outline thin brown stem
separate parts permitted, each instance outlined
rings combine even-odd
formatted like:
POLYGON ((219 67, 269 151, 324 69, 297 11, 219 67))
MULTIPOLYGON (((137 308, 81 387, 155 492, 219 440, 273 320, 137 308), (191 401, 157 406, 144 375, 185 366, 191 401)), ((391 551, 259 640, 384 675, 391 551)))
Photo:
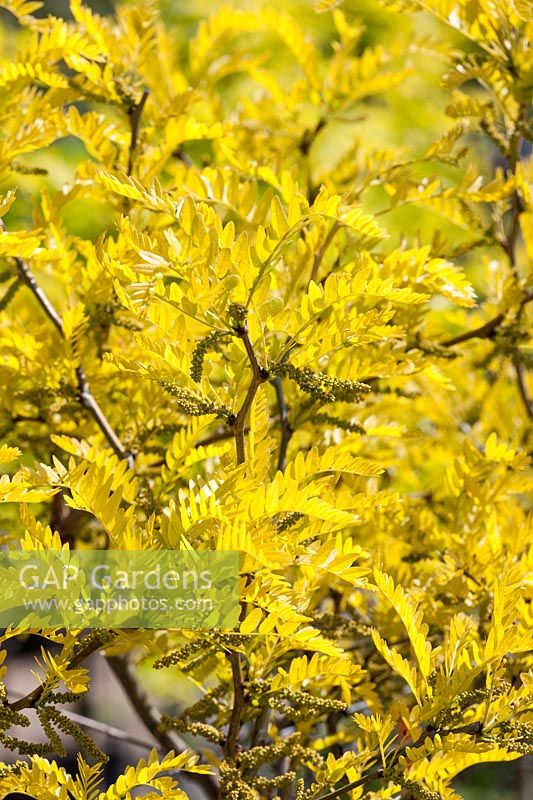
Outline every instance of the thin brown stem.
MULTIPOLYGON (((19 275, 22 281, 31 291, 45 313, 54 325, 62 337, 64 336, 62 319, 42 289, 38 284, 28 264, 19 257, 15 257, 15 261, 19 275)), ((3 223, 0 221, 0 229, 5 230, 3 223)))
MULTIPOLYGON (((232 438, 234 438, 234 430, 229 428, 222 427, 222 428, 216 430, 212 433, 195 443, 195 448, 202 447, 232 438)), ((244 433, 246 434, 249 430, 245 425, 244 433)))
MULTIPOLYGON (((493 318, 481 326, 470 331, 467 331, 441 343, 442 347, 450 347, 475 338, 483 339, 484 338, 492 338, 506 317, 505 313, 501 312, 493 318)), ((522 299, 519 305, 519 313, 524 306, 533 300, 533 292, 528 292, 522 299)))
POLYGON ((533 400, 530 396, 526 380, 526 373, 524 367, 525 366, 516 359, 514 363, 515 372, 517 380, 517 384, 521 398, 527 414, 533 420, 533 400))
POLYGON ((245 425, 255 397, 259 385, 269 378, 267 372, 259 364, 249 336, 246 321, 244 321, 242 328, 239 332, 239 336, 243 342, 252 370, 252 376, 244 401, 235 418, 233 425, 233 431, 235 439, 237 464, 241 464, 245 462, 246 458, 245 449, 245 425))
POLYGON ((456 345, 475 338, 491 338, 505 317, 504 313, 501 313, 481 326, 473 330, 464 332, 441 343, 445 347, 451 347, 456 345))
MULTIPOLYGON (((95 652, 110 642, 104 642, 97 637, 91 636, 72 657, 69 661, 68 668, 71 669, 79 665, 95 652)), ((45 687, 43 683, 24 696, 9 704, 8 707, 15 711, 21 711, 28 708, 34 708, 42 697, 45 687)))
POLYGON ((149 95, 148 89, 145 89, 142 94, 140 101, 129 108, 128 114, 130 125, 131 135, 128 159, 128 164, 127 173, 129 177, 132 174, 133 166, 137 148, 141 117, 145 105, 149 95))
MULTIPOLYGON (((244 345, 252 370, 252 375, 244 401, 236 416, 233 428, 236 447, 236 458, 238 465, 246 462, 245 439, 245 424, 258 388, 268 377, 268 373, 259 364, 251 341, 249 337, 247 323, 245 318, 239 331, 239 335, 244 345)), ((243 675, 241 654, 233 650, 228 657, 231 665, 233 684, 233 703, 224 750, 226 758, 234 759, 237 751, 242 718, 245 707, 245 684, 243 675)))
POLYGON ((371 771, 364 776, 337 789, 321 797, 320 800, 332 800, 359 787, 364 786, 370 782, 379 780, 384 777, 384 771, 382 767, 371 771))
POLYGON ((243 404, 235 418, 234 427, 234 433, 236 448, 236 459, 238 464, 244 463, 246 459, 245 444, 245 422, 254 400, 257 389, 260 383, 254 376, 248 388, 243 404))
MULTIPOLYGON (((524 203, 516 187, 512 196, 512 208, 507 233, 505 237, 501 243, 509 262, 509 266, 517 286, 521 284, 516 255, 516 249, 520 231, 520 216, 524 209, 524 203)), ((465 332, 443 342, 442 346, 449 347, 457 345, 475 338, 482 339, 491 339, 497 331, 506 318, 507 314, 502 312, 481 326, 471 331, 465 332)), ((526 104, 520 104, 514 130, 510 138, 507 152, 503 152, 508 164, 508 176, 515 176, 520 157, 521 133, 521 123, 527 112, 526 104)), ((514 363, 518 390, 528 416, 533 419, 533 402, 529 395, 524 368, 516 357, 514 363)), ((533 291, 524 295, 519 305, 516 320, 518 321, 525 305, 533 299, 533 291)))
POLYGON ((293 430, 290 421, 284 394, 282 380, 279 376, 272 381, 275 390, 280 417, 281 431, 280 446, 278 455, 277 470, 284 472, 286 465, 287 449, 293 434, 293 430))
POLYGON ((245 687, 242 670, 241 654, 233 651, 229 656, 232 672, 234 692, 234 701, 228 731, 224 748, 225 758, 234 759, 237 751, 242 716, 245 708, 245 687))
MULTIPOLYGON (((360 778, 320 797, 319 800, 333 800, 357 788, 364 786, 373 781, 385 779, 388 772, 381 767, 375 768, 360 778)), ((447 735, 458 734, 465 734, 474 736, 479 735, 482 731, 482 725, 479 721, 453 729, 443 730, 429 730, 424 733, 424 740, 428 738, 434 739, 437 734, 442 737, 447 735)), ((394 767, 398 762, 400 757, 404 755, 408 746, 414 746, 411 744, 395 750, 393 759, 388 765, 387 769, 394 767)))
MULTIPOLYGON (((80 402, 90 413, 115 453, 121 459, 127 459, 130 467, 133 467, 133 457, 123 445, 92 393, 87 377, 82 367, 78 366, 76 370, 76 374, 78 389, 78 398, 80 402)), ((62 318, 46 294, 40 286, 28 264, 22 258, 14 257, 20 279, 30 290, 43 310, 63 339, 65 337, 62 318)), ((2 220, 0 220, 0 230, 5 230, 2 220)))
POLYGON ((337 231, 341 228, 341 222, 335 222, 330 229, 324 240, 324 241, 314 257, 310 278, 310 280, 316 281, 319 269, 326 252, 337 231))
MULTIPOLYGON (((117 679, 121 685, 132 706, 146 727, 166 752, 173 750, 177 753, 183 752, 188 747, 174 732, 163 731, 160 729, 161 713, 152 702, 148 694, 143 688, 138 681, 132 664, 126 656, 108 656, 107 661, 117 679)), ((218 790, 217 784, 212 776, 208 775, 191 773, 188 777, 202 788, 210 798, 216 797, 218 790)))

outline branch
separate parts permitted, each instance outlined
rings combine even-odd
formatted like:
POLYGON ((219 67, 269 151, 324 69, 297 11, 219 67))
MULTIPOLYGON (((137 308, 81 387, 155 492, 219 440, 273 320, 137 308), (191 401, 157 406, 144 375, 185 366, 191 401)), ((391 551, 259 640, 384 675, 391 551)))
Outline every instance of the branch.
MULTIPOLYGON (((268 373, 259 364, 249 337, 246 318, 244 318, 238 331, 239 336, 243 342, 252 370, 252 377, 243 403, 236 416, 233 428, 236 446, 236 459, 238 464, 244 463, 246 459, 245 444, 245 424, 259 385, 268 379, 268 373)), ((227 758, 234 759, 236 754, 242 718, 245 707, 245 687, 242 670, 241 654, 234 651, 228 655, 232 670, 234 697, 224 752, 227 758)))
POLYGON ((131 135, 128 160, 127 176, 131 175, 137 147, 141 116, 149 94, 148 90, 146 88, 142 94, 140 101, 129 108, 128 113, 130 123, 131 135))
POLYGON ((504 313, 500 313, 494 318, 478 328, 463 333, 441 343, 442 346, 447 347, 451 347, 474 338, 491 338, 505 317, 504 313))
POLYGON ((234 759, 237 751, 238 741, 242 717, 245 707, 245 687, 242 671, 241 656, 238 652, 233 652, 229 655, 232 671, 234 690, 234 702, 227 736, 224 749, 224 753, 227 758, 234 759))
MULTIPOLYGON (((364 786, 372 781, 380 780, 387 777, 387 771, 397 764, 400 757, 406 754, 407 747, 413 747, 412 743, 395 751, 393 761, 386 770, 382 767, 374 769, 365 775, 353 782, 347 784, 327 794, 320 797, 319 800, 334 800, 338 797, 359 787, 364 786)), ((441 736, 456 734, 465 734, 475 736, 481 733, 483 727, 481 722, 475 722, 454 729, 442 730, 428 730, 424 732, 423 739, 429 738, 433 740, 437 734, 441 736)))
POLYGON ((341 223, 337 221, 333 224, 325 238, 323 243, 317 252, 314 259, 310 276, 310 280, 316 281, 319 269, 324 256, 330 244, 339 228, 341 227, 341 223))
MULTIPOLYGON (((19 275, 23 283, 31 290, 41 307, 52 322, 62 337, 64 336, 62 319, 57 312, 45 293, 38 284, 28 264, 19 257, 15 257, 15 261, 19 275)), ((5 231, 4 223, 0 220, 0 230, 5 231)))
MULTIPOLYGON (((195 448, 208 446, 208 445, 229 439, 234 437, 234 431, 225 427, 221 427, 194 444, 195 448)), ((245 426, 244 431, 245 434, 249 432, 249 428, 245 426)))
POLYGON ((282 381, 280 377, 276 377, 272 382, 275 389, 280 416, 281 430, 280 447, 278 457, 277 469, 282 472, 285 471, 287 450, 288 446, 293 434, 293 430, 291 426, 287 408, 284 395, 282 381))
POLYGON ((246 458, 245 451, 245 424, 259 385, 267 380, 268 376, 267 372, 259 365, 251 342, 248 333, 246 320, 243 321, 242 328, 237 332, 243 342, 252 368, 252 377, 245 398, 241 407, 236 416, 233 426, 236 448, 237 465, 245 462, 246 458))
MULTIPOLYGON (((506 314, 502 312, 478 328, 463 333, 441 343, 442 347, 451 347, 474 338, 492 338, 498 328, 505 319, 506 314)), ((533 300, 533 291, 527 293, 522 299, 519 305, 519 312, 527 304, 533 300)))
MULTIPOLYGON (((188 749, 185 743, 174 733, 160 730, 161 712, 155 707, 147 693, 137 680, 132 663, 124 656, 107 656, 107 661, 117 679, 121 685, 132 706, 146 727, 166 752, 172 750, 179 753, 188 749)), ((188 779, 198 784, 206 793, 208 797, 213 798, 217 797, 218 787, 212 775, 189 773, 188 779)))
POLYGON ((516 360, 514 362, 514 366, 517 379, 517 383, 520 395, 524 405, 527 415, 533 420, 533 401, 529 395, 526 379, 526 373, 523 364, 516 360))
MULTIPOLYGON (((121 459, 126 459, 131 469, 134 463, 132 454, 128 452, 115 432, 91 391, 84 369, 80 366, 75 369, 79 393, 78 398, 82 406, 88 410, 115 453, 121 459)), ((46 294, 38 284, 36 279, 28 264, 22 258, 14 257, 20 279, 30 290, 43 310, 63 339, 65 338, 62 319, 46 294)), ((3 222, 0 218, 0 232, 5 230, 3 222)))
MULTIPOLYGON (((524 209, 524 205, 519 192, 515 187, 512 198, 512 210, 507 235, 501 243, 509 262, 510 269, 516 284, 519 285, 520 277, 516 255, 516 247, 520 230, 519 222, 520 216, 524 209)), ((506 313, 501 313, 480 327, 452 338, 441 344, 446 347, 453 346, 474 338, 492 338, 506 317, 506 313)), ((520 152, 521 134, 519 122, 526 112, 527 105, 521 104, 518 109, 517 123, 510 139, 508 152, 502 153, 507 157, 508 165, 508 170, 511 176, 516 175, 520 152)), ((529 395, 523 366, 514 358, 514 364, 517 381, 518 390, 527 414, 531 418, 533 418, 533 402, 529 395)), ((533 299, 533 292, 526 293, 520 302, 516 318, 517 322, 525 305, 533 299)))
POLYGON ((383 779, 385 773, 383 768, 379 768, 373 770, 357 780, 345 785, 334 791, 322 796, 319 800, 333 800, 341 795, 359 787, 364 786, 372 781, 383 779))
POLYGON ((104 413, 91 392, 90 387, 82 366, 76 368, 76 375, 78 380, 79 398, 82 405, 89 411, 115 453, 121 459, 127 459, 130 470, 134 465, 134 459, 132 454, 128 452, 111 426, 104 413))
MULTIPOLYGON (((80 665, 83 661, 102 647, 107 646, 110 642, 104 642, 95 636, 90 636, 88 642, 69 660, 68 668, 71 669, 80 665)), ((43 683, 23 697, 13 702, 8 704, 9 708, 15 711, 21 711, 27 708, 34 708, 39 701, 43 693, 45 687, 43 683)))

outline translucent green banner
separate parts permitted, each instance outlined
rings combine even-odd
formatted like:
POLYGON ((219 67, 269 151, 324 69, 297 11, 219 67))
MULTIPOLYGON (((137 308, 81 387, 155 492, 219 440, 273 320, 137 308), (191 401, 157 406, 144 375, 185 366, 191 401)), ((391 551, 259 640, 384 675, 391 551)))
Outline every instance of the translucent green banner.
POLYGON ((158 550, 129 551, 109 550, 49 550, 45 551, 0 551, 0 627, 16 626, 24 629, 47 628, 109 628, 194 629, 233 628, 239 621, 239 553, 218 551, 180 551, 158 550))

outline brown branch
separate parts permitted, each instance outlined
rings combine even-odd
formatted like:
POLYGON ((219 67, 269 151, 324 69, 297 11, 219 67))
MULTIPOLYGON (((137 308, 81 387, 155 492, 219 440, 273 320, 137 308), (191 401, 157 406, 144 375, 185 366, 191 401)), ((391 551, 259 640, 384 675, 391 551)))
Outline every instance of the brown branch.
POLYGON ((368 773, 364 776, 337 789, 319 798, 319 800, 333 800, 343 794, 365 785, 373 781, 379 780, 383 778, 385 774, 383 768, 377 768, 368 773))
MULTIPOLYGON (((52 322, 62 337, 64 337, 63 324, 61 318, 43 290, 38 284, 28 264, 19 257, 15 257, 15 261, 19 275, 22 281, 31 291, 46 314, 52 322)), ((5 231, 4 223, 0 220, 0 230, 5 231)))
MULTIPOLYGON (((188 749, 185 743, 173 732, 164 731, 160 729, 161 713, 152 702, 148 694, 138 681, 132 664, 126 656, 107 656, 107 661, 117 679, 121 685, 132 706, 145 726, 166 752, 173 750, 178 753, 188 749)), ((215 798, 218 793, 218 786, 212 775, 190 773, 187 778, 202 787, 208 797, 215 798)))
MULTIPOLYGON (((442 347, 451 347, 474 338, 491 338, 496 332, 499 327, 506 317, 505 313, 502 312, 481 326, 470 331, 467 331, 441 343, 442 347)), ((519 305, 519 313, 524 306, 533 300, 533 291, 527 293, 522 299, 519 305)))
MULTIPOLYGON (((397 764, 400 757, 405 755, 407 747, 412 747, 417 745, 412 743, 395 751, 393 761, 386 770, 382 767, 373 769, 365 775, 358 779, 320 797, 319 800, 334 800, 342 795, 351 791, 356 788, 364 786, 372 781, 381 780, 387 777, 387 771, 397 764)), ((475 736, 482 732, 482 723, 478 722, 474 722, 455 729, 441 730, 427 730, 422 737, 424 741, 429 737, 432 741, 437 734, 441 736, 456 734, 465 734, 475 736)))
POLYGON ((237 751, 239 735, 242 717, 245 707, 245 687, 242 670, 241 655, 237 652, 232 652, 229 656, 232 672, 234 691, 234 701, 228 731, 224 748, 225 758, 234 759, 237 751))
MULTIPOLYGON (((102 641, 96 636, 90 636, 88 641, 80 649, 70 660, 68 664, 69 669, 79 666, 83 661, 102 647, 107 646, 110 642, 102 641)), ((34 708, 41 698, 44 690, 44 685, 40 685, 23 697, 9 704, 8 707, 15 711, 21 711, 27 708, 34 708)))
POLYGON ((129 177, 132 173, 134 160, 137 148, 141 116, 149 94, 148 90, 145 89, 142 94, 140 101, 129 108, 128 114, 130 125, 131 135, 128 159, 128 164, 127 173, 129 177))
MULTIPOLYGON (((91 391, 89 383, 83 368, 80 366, 75 369, 78 387, 78 398, 81 405, 89 411, 109 444, 119 459, 127 459, 131 469, 134 463, 132 454, 128 452, 115 432, 91 391)), ((47 316, 63 339, 65 337, 62 318, 38 283, 28 264, 22 258, 14 257, 20 279, 30 290, 47 316)), ((0 231, 5 230, 3 222, 0 218, 0 231)))
POLYGON ((528 416, 533 420, 533 401, 529 394, 526 379, 526 375, 524 365, 517 360, 515 360, 514 365, 519 393, 528 416))
MULTIPOLYGON (((195 448, 202 447, 232 438, 234 438, 234 430, 222 427, 196 442, 194 446, 195 448)), ((244 431, 245 434, 249 432, 249 428, 245 426, 244 431)))
POLYGON ((252 376, 244 401, 235 418, 233 425, 233 431, 235 439, 237 464, 241 464, 245 462, 246 458, 245 451, 245 424, 253 403, 259 385, 267 380, 268 376, 267 372, 259 365, 251 342, 248 333, 246 320, 245 319, 238 333, 243 343, 252 368, 252 376))
POLYGON ((293 434, 293 430, 290 421, 284 395, 282 381, 280 377, 276 377, 272 382, 275 389, 278 407, 280 416, 281 430, 280 446, 278 456, 277 469, 282 472, 285 470, 286 462, 287 449, 293 434))
POLYGON ((328 248, 336 233, 341 228, 341 223, 337 221, 333 224, 325 238, 323 243, 315 255, 310 276, 310 280, 316 281, 319 269, 324 256, 328 248))
MULTIPOLYGON (((252 377, 243 403, 236 416, 233 426, 236 448, 236 456, 237 464, 242 464, 246 461, 245 442, 245 424, 259 386, 268 379, 268 374, 265 369, 260 366, 248 333, 247 321, 244 319, 237 333, 243 342, 252 370, 252 377)), ((233 651, 228 656, 231 665, 233 682, 234 698, 224 750, 225 756, 230 759, 234 759, 237 751, 240 730, 242 718, 245 707, 245 686, 242 669, 242 661, 240 653, 233 651)))

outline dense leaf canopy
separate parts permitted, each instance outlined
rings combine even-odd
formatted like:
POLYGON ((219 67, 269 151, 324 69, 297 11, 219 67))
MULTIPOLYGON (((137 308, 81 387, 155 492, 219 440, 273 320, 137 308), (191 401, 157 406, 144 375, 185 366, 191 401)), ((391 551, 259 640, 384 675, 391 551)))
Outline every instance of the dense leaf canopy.
MULTIPOLYGON (((26 759, 0 768, 0 796, 18 790, 40 800, 119 800, 142 784, 149 798, 183 798, 175 770, 187 770, 205 794, 240 800, 409 797, 454 800, 453 777, 475 763, 516 759, 533 749, 530 462, 533 403, 528 377, 533 271, 531 113, 533 13, 527 0, 416 0, 406 2, 216 5, 197 23, 156 2, 123 2, 112 17, 101 17, 77 0, 71 0, 68 20, 47 15, 34 0, 6 0, 0 71, 0 217, 0 378, 2 544, 16 550, 71 548, 239 550, 241 554, 241 630, 38 631, 43 643, 37 689, 18 700, 0 683, 0 743, 26 759), (131 768, 108 789, 99 779, 103 754, 63 707, 90 689, 85 659, 97 651, 105 655, 163 750, 131 768), (187 678, 195 699, 176 716, 160 714, 143 692, 134 672, 141 663, 187 678), (64 754, 63 734, 74 736, 83 751, 76 777, 50 759, 64 754), (49 743, 23 741, 10 728, 27 724, 35 709, 49 743)), ((0 679, 9 685, 9 660, 2 649, 0 679)), ((0 638, 2 647, 21 632, 11 627, 0 638)))

